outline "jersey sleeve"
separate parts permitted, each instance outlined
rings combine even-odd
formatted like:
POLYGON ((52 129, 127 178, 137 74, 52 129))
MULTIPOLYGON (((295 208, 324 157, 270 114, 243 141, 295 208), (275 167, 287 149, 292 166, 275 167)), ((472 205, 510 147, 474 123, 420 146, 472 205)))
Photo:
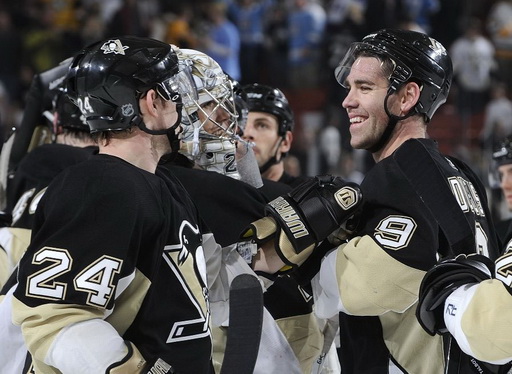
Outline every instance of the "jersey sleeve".
POLYGON ((510 337, 512 333, 512 317, 510 313, 512 306, 512 299, 511 290, 499 280, 494 279, 484 281, 480 283, 461 287, 452 293, 445 302, 444 315, 445 322, 448 330, 456 340, 460 347, 465 353, 482 361, 499 365, 507 363, 512 360, 512 347, 510 343, 510 337))
POLYGON ((341 311, 351 315, 363 316, 368 315, 378 316, 390 311, 401 313, 408 309, 417 301, 419 286, 424 275, 424 271, 410 267, 388 255, 370 236, 363 236, 354 238, 327 256, 322 263, 320 274, 322 292, 316 302, 316 313, 325 318, 331 317, 333 313, 341 311))
POLYGON ((512 315, 508 312, 512 307, 512 275, 511 271, 512 253, 508 252, 496 260, 496 279, 487 280, 477 284, 472 284, 459 288, 450 295, 445 302, 444 315, 445 323, 449 331, 453 335, 464 352, 480 360, 494 364, 504 364, 512 360, 512 347, 509 342, 512 331, 512 315))

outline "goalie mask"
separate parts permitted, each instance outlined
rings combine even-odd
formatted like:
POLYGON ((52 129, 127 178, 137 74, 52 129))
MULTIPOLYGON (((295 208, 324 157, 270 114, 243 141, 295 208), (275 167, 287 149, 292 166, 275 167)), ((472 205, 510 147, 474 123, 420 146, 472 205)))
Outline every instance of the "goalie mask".
POLYGON ((236 179, 240 179, 235 160, 236 143, 239 139, 237 132, 237 114, 232 82, 223 71, 217 62, 207 55, 199 51, 190 49, 178 49, 177 53, 181 70, 188 71, 193 78, 198 95, 196 100, 192 100, 184 103, 182 120, 183 124, 182 143, 181 152, 205 170, 215 171, 222 174, 227 175, 236 179))
POLYGON ((77 54, 73 60, 67 76, 67 93, 85 116, 91 132, 113 131, 124 130, 137 125, 141 130, 154 135, 168 135, 172 144, 175 140, 175 128, 180 125, 181 117, 166 130, 150 130, 144 125, 139 106, 139 100, 148 90, 153 89, 165 100, 176 103, 178 114, 183 103, 196 97, 193 83, 188 73, 180 71, 176 54, 170 45, 153 39, 129 36, 124 36, 94 43, 77 54))

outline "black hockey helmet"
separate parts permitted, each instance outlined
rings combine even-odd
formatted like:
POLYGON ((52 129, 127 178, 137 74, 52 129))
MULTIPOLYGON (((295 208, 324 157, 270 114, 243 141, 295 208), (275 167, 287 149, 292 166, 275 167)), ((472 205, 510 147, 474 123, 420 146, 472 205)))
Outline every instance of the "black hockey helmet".
POLYGON ((501 141, 492 154, 492 158, 496 167, 497 166, 508 164, 512 164, 512 135, 509 135, 501 141))
POLYGON ((408 30, 383 29, 375 33, 368 35, 360 42, 353 43, 336 69, 335 74, 338 83, 344 86, 346 78, 354 61, 361 55, 379 56, 390 59, 394 66, 390 78, 389 95, 395 92, 404 84, 410 81, 415 81, 420 85, 421 89, 420 97, 415 107, 415 112, 423 114, 428 122, 430 121, 434 113, 446 100, 448 96, 453 76, 453 69, 451 59, 448 55, 446 49, 436 40, 422 33, 408 30))
POLYGON ((123 36, 105 40, 91 44, 76 55, 71 64, 67 77, 66 91, 69 96, 86 117, 91 133, 126 129, 136 125, 146 132, 155 133, 148 130, 143 123, 140 113, 138 101, 149 89, 155 89, 164 100, 171 100, 181 106, 182 95, 195 92, 192 81, 184 74, 180 75, 177 56, 170 45, 153 39, 131 36, 123 36))
POLYGON ((71 100, 66 94, 62 88, 55 94, 53 101, 53 108, 54 116, 52 129, 55 135, 59 134, 61 128, 68 129, 73 131, 90 132, 90 130, 84 115, 82 114, 80 110, 71 100))
POLYGON ((241 84, 238 81, 231 79, 233 88, 235 107, 237 114, 237 118, 238 128, 237 130, 239 135, 243 135, 247 121, 248 114, 249 108, 247 101, 247 95, 243 89, 241 84))
POLYGON ((270 113, 277 117, 279 124, 278 132, 280 136, 284 136, 287 131, 293 131, 294 123, 293 113, 288 101, 283 92, 277 88, 274 88, 269 86, 256 83, 243 86, 243 90, 247 98, 248 107, 250 112, 254 111, 270 113))

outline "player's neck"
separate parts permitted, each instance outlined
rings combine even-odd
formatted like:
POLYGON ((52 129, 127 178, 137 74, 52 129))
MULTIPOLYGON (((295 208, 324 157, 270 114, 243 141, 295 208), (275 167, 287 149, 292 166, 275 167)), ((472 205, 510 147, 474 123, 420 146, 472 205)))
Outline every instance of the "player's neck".
POLYGON ((263 177, 270 180, 277 181, 281 178, 284 172, 284 167, 283 162, 278 162, 280 163, 271 166, 266 172, 262 174, 262 178, 263 177))
POLYGON ((372 155, 376 163, 389 156, 406 141, 410 139, 423 138, 427 138, 426 129, 426 124, 412 117, 403 121, 399 122, 389 140, 382 149, 372 154, 372 155))
POLYGON ((154 174, 159 160, 162 155, 156 151, 151 140, 151 135, 140 132, 139 134, 123 134, 124 136, 120 138, 114 138, 110 139, 108 144, 99 144, 100 149, 99 153, 107 154, 118 157, 135 166, 154 174))

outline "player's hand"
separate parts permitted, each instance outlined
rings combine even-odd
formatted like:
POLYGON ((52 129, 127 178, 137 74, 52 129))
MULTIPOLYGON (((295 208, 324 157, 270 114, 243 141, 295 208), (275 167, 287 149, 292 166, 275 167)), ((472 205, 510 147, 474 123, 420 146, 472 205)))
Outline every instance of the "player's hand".
POLYGON ((359 185, 330 175, 316 177, 300 185, 287 194, 279 197, 269 203, 265 208, 266 216, 254 222, 242 234, 243 239, 254 239, 259 246, 273 239, 273 248, 283 263, 292 267, 300 265, 306 260, 315 248, 344 222, 352 216, 361 205, 362 201, 362 195, 359 185))
POLYGON ((421 326, 431 335, 447 333, 446 326, 444 320, 444 305, 446 300, 453 291, 464 285, 478 283, 484 280, 493 278, 494 272, 494 263, 488 258, 482 255, 476 254, 466 255, 462 254, 454 258, 445 259, 441 261, 430 270, 426 274, 420 286, 418 306, 417 305, 416 316, 421 326))

